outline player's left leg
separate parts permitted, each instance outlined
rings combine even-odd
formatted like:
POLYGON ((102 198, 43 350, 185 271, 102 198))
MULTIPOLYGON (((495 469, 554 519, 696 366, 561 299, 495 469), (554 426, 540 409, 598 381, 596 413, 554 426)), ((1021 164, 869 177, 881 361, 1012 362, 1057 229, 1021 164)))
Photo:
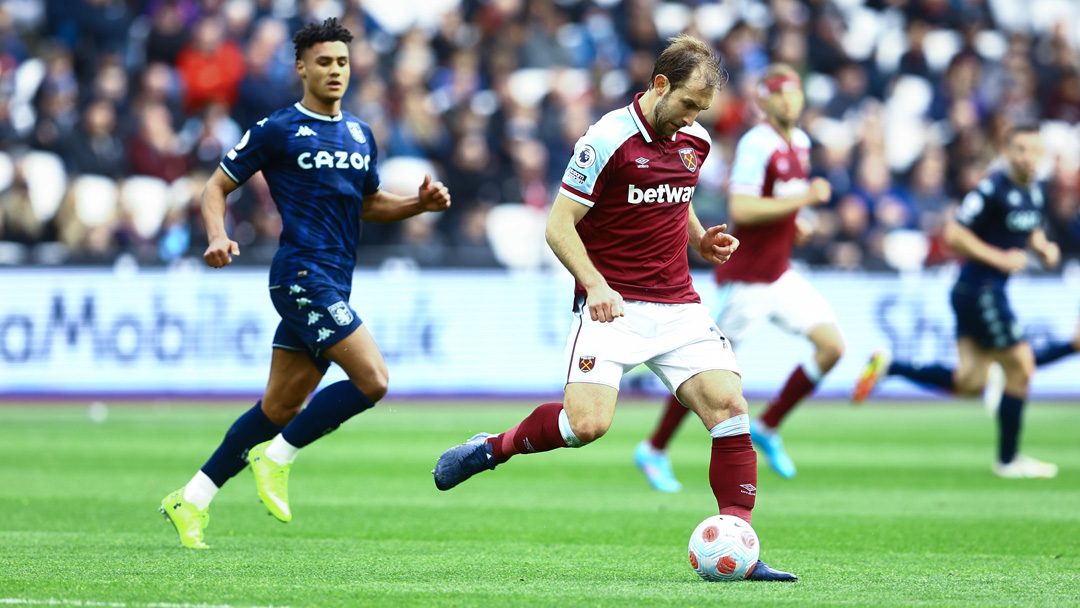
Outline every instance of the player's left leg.
POLYGON ((386 394, 388 379, 387 367, 378 348, 366 326, 358 325, 351 333, 322 352, 322 356, 342 367, 350 378, 330 385, 316 393, 307 407, 300 411, 272 440, 257 446, 249 452, 248 459, 252 466, 260 496, 270 512, 282 522, 291 521, 291 512, 288 502, 288 477, 291 466, 300 450, 338 427, 348 419, 371 407, 386 394))
MULTIPOLYGON (((740 377, 734 371, 718 370, 705 371, 691 377, 679 386, 676 393, 681 401, 697 414, 713 437, 709 473, 710 485, 713 491, 720 514, 734 515, 750 523, 757 493, 757 459, 750 440, 747 404, 742 394, 740 377)), ((795 575, 773 569, 759 560, 747 578, 748 580, 771 581, 796 581, 795 575)))
POLYGON ((1035 359, 1030 345, 1024 341, 995 352, 995 358, 1001 365, 1005 373, 1005 386, 997 414, 999 431, 997 459, 992 470, 999 476, 1009 478, 1051 478, 1057 475, 1057 465, 1039 461, 1019 453, 1019 442, 1022 423, 1023 411, 1031 378, 1035 368, 1035 359))

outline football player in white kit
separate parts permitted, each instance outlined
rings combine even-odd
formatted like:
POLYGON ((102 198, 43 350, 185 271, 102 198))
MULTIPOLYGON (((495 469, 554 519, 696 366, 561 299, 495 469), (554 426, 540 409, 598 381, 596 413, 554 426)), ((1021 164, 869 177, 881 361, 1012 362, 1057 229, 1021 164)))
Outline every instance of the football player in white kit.
MULTIPOLYGON (((844 341, 832 309, 819 292, 789 266, 791 249, 809 239, 811 227, 796 215, 801 208, 823 204, 831 198, 831 185, 822 178, 809 179, 810 137, 797 126, 805 101, 799 75, 789 65, 775 64, 768 68, 758 87, 766 119, 743 136, 738 144, 730 178, 730 213, 735 225, 733 235, 742 242, 742 250, 727 264, 714 268, 719 289, 718 324, 736 348, 757 327, 767 321, 809 340, 814 348, 813 357, 795 368, 778 394, 772 398, 762 415, 751 423, 751 438, 764 453, 772 469, 786 479, 795 476, 796 468, 784 449, 778 430, 784 417, 811 392, 844 353, 844 341)), ((655 433, 635 450, 635 462, 654 487, 662 491, 677 491, 682 487, 674 477, 665 447, 686 413, 686 408, 672 397, 668 402, 655 433)))

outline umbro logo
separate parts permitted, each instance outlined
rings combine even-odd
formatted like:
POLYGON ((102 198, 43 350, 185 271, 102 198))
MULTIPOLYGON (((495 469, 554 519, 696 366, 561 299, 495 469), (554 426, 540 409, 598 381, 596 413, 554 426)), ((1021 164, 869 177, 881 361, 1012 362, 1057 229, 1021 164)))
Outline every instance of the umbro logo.
POLYGON ((637 163, 637 168, 649 168, 648 162, 651 160, 643 157, 637 157, 634 162, 637 163))
POLYGON ((301 125, 295 135, 298 137, 307 136, 315 136, 318 134, 314 130, 309 127, 305 125, 301 125))
POLYGON ((742 488, 741 492, 748 495, 752 496, 756 496, 756 487, 752 484, 741 484, 740 487, 742 488))

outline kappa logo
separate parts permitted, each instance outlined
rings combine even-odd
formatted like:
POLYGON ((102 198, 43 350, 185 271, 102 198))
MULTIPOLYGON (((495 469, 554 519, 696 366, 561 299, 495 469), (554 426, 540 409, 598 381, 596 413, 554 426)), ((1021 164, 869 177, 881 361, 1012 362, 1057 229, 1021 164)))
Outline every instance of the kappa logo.
POLYGON ((348 307, 346 303, 342 301, 338 301, 327 308, 327 310, 337 325, 342 326, 347 326, 352 322, 354 317, 352 312, 348 307))
POLYGON ((743 493, 752 496, 756 496, 756 487, 752 484, 741 484, 739 488, 742 488, 741 493, 743 493))
POLYGON ((307 324, 312 325, 318 322, 324 315, 314 311, 310 311, 308 315, 308 319, 307 324))
POLYGON ((691 172, 695 172, 698 166, 698 161, 695 150, 692 148, 688 147, 686 148, 682 148, 678 150, 679 156, 686 168, 691 172))
POLYGON ((595 364, 595 356, 580 356, 578 364, 579 368, 583 373, 587 373, 591 371, 595 364))
POLYGON ((317 342, 321 342, 325 340, 335 333, 335 331, 325 328, 318 328, 318 335, 317 342))
POLYGON ((301 125, 298 130, 294 135, 298 137, 313 136, 317 136, 317 134, 314 130, 309 127, 305 125, 301 125))
POLYGON ((643 157, 638 157, 633 161, 637 164, 637 168, 649 168, 649 161, 651 160, 643 157))
POLYGON ((361 144, 366 144, 366 138, 360 125, 355 122, 350 121, 346 123, 348 129, 354 140, 361 144))

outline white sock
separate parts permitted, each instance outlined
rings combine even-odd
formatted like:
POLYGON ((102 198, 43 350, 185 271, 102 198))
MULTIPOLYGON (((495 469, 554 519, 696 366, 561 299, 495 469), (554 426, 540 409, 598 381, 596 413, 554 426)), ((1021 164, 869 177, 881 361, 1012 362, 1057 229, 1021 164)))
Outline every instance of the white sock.
POLYGON ((200 469, 188 484, 184 488, 183 499, 192 504, 200 511, 206 510, 219 490, 218 486, 200 469))
POLYGON ((278 464, 283 465, 291 464, 295 459, 300 449, 286 441, 280 433, 274 437, 269 446, 265 450, 266 456, 278 464))
POLYGON ((561 435, 569 448, 577 448, 585 445, 581 440, 577 438, 573 431, 568 419, 568 415, 564 409, 559 412, 558 424, 561 435))
POLYGON ((813 384, 818 384, 824 375, 822 371, 812 356, 808 361, 802 363, 802 366, 804 373, 813 384))
POLYGON ((666 454, 666 450, 663 450, 655 447, 649 439, 646 439, 641 442, 640 447, 650 455, 655 456, 662 456, 666 454))
POLYGON ((719 438, 744 434, 749 434, 749 419, 747 413, 733 417, 718 424, 709 430, 712 438, 719 438))

